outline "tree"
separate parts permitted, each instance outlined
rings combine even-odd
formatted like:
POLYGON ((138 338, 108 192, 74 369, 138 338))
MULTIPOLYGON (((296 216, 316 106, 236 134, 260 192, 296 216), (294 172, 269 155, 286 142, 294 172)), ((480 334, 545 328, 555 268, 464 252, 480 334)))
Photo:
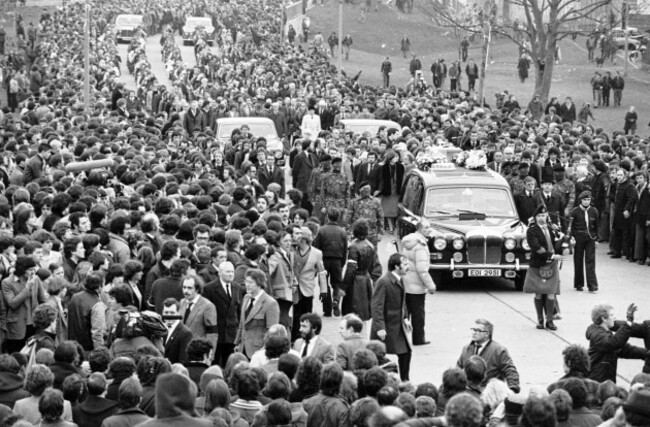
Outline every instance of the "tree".
MULTIPOLYGON (((578 28, 578 23, 586 21, 594 21, 593 16, 602 8, 610 4, 611 0, 578 1, 574 0, 504 0, 508 2, 510 9, 519 8, 523 11, 525 18, 524 22, 515 21, 511 23, 497 18, 490 28, 493 33, 506 37, 516 44, 522 52, 526 52, 531 57, 535 72, 535 91, 533 95, 539 95, 544 102, 548 101, 552 80, 556 48, 561 40, 576 33, 588 34, 585 30, 578 28)), ((468 18, 464 13, 458 14, 458 8, 446 7, 441 0, 426 0, 420 7, 421 11, 430 16, 443 26, 458 27, 470 33, 479 34, 484 33, 484 26, 477 21, 480 13, 468 18)))

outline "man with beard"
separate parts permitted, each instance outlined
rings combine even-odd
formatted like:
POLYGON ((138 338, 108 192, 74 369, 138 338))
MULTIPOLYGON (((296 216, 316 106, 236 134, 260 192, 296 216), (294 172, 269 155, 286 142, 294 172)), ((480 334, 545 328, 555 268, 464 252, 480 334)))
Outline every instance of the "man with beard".
POLYGON ((323 365, 335 361, 335 354, 333 345, 320 336, 322 328, 322 320, 319 315, 312 313, 305 313, 300 318, 300 338, 295 341, 294 350, 299 352, 301 358, 311 356, 319 360, 323 365))

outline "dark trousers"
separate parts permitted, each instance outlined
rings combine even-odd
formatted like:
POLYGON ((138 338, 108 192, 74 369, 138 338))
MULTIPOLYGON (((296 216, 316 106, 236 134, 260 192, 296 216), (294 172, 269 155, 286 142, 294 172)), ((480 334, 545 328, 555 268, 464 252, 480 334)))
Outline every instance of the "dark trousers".
POLYGON ((636 223, 635 227, 634 248, 634 258, 640 261, 645 261, 648 257, 650 250, 650 227, 636 223))
POLYGON ((311 215, 312 214, 313 206, 312 202, 309 200, 309 196, 307 193, 303 193, 303 197, 301 200, 301 208, 302 208, 308 211, 309 215, 311 215))
POLYGON ((650 320, 647 320, 641 323, 633 323, 631 329, 631 337, 642 339, 644 342, 644 348, 642 348, 628 344, 625 345, 619 354, 619 358, 634 359, 644 359, 645 363, 642 372, 645 373, 650 373, 650 320))
POLYGON ((633 242, 632 237, 633 236, 632 229, 632 222, 626 219, 622 224, 614 227, 611 234, 611 241, 612 251, 616 256, 622 255, 626 257, 632 257, 633 242))
POLYGON ((340 289, 342 278, 342 270, 345 263, 344 259, 340 258, 325 257, 323 260, 324 268, 328 272, 331 288, 328 286, 327 294, 323 303, 323 310, 325 317, 332 314, 333 301, 332 296, 332 293, 334 297, 334 303, 337 304, 339 300, 338 295, 338 290, 340 289))
POLYGON ((384 73, 382 74, 383 78, 383 84, 384 88, 390 87, 389 86, 390 78, 390 75, 388 74, 384 73))
POLYGON ((604 209, 600 215, 599 233, 600 231, 599 241, 609 241, 610 237, 610 216, 609 212, 605 212, 604 209))
POLYGON ((470 91, 474 91, 475 89, 475 85, 476 79, 475 77, 471 77, 469 78, 468 79, 468 90, 470 91))
POLYGON ((280 311, 279 322, 281 324, 287 328, 290 333, 292 326, 292 320, 289 314, 290 310, 294 302, 281 299, 275 299, 278 303, 280 311))
POLYGON ((409 376, 412 353, 410 350, 409 352, 397 355, 398 357, 398 364, 400 379, 403 381, 408 381, 410 380, 409 376))
POLYGON ((291 340, 292 342, 299 338, 300 338, 300 318, 303 314, 307 313, 311 313, 313 310, 313 297, 306 297, 300 293, 300 298, 298 302, 293 305, 293 325, 291 333, 291 340))
POLYGON ((425 334, 424 330, 425 324, 425 302, 426 294, 412 294, 406 293, 406 304, 413 329, 413 334, 412 336, 414 345, 419 345, 425 343, 425 334))
POLYGON ((213 361, 213 365, 218 365, 225 369, 227 361, 230 356, 234 351, 235 345, 231 343, 218 343, 216 347, 215 354, 213 361))
POLYGON ((581 290, 584 286, 585 278, 585 270, 586 272, 587 286, 589 290, 598 290, 598 284, 595 270, 596 264, 595 245, 595 241, 588 236, 575 236, 576 241, 574 251, 574 287, 581 290))
POLYGON ((25 338, 21 339, 7 339, 3 344, 3 351, 8 354, 16 352, 20 352, 26 344, 28 338, 34 335, 35 331, 33 325, 27 325, 26 330, 25 338))

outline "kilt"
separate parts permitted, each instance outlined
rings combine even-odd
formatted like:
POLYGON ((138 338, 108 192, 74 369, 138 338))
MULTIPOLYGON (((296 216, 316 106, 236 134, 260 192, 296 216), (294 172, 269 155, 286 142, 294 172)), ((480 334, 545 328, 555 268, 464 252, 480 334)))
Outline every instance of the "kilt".
POLYGON ((546 278, 542 277, 540 268, 534 267, 529 267, 525 280, 523 290, 525 293, 542 294, 560 294, 559 265, 557 261, 553 261, 550 266, 553 273, 550 278, 546 278))

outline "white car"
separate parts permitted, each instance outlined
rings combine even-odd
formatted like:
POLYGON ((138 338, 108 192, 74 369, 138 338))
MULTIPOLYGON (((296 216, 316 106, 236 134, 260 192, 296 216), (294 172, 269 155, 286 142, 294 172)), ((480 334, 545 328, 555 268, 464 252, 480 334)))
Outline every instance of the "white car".
POLYGON ((214 39, 214 29, 211 18, 205 17, 188 17, 183 27, 182 32, 183 40, 184 44, 193 44, 194 40, 195 32, 199 30, 205 31, 206 41, 210 44, 212 44, 214 39))
POLYGON ((346 131, 348 130, 360 135, 367 131, 372 135, 377 135, 379 128, 383 126, 388 129, 396 129, 399 133, 401 130, 401 126, 396 122, 388 120, 366 119, 344 119, 339 122, 343 124, 346 131))
MULTIPOLYGON (((639 32, 637 28, 631 27, 627 27, 627 36, 628 50, 632 51, 640 49, 642 42, 645 36, 639 32)), ((619 27, 611 29, 609 33, 613 37, 618 49, 621 50, 625 50, 625 30, 619 27)))
POLYGON ((238 129, 245 125, 248 127, 254 139, 261 137, 266 138, 266 143, 267 151, 280 152, 284 152, 284 146, 282 141, 278 135, 274 124, 271 119, 263 117, 240 117, 236 118, 221 118, 217 119, 216 132, 216 136, 222 147, 228 147, 231 143, 231 137, 233 130, 238 129))
POLYGON ((123 14, 117 16, 115 23, 116 36, 117 42, 129 42, 133 38, 138 27, 142 26, 144 18, 143 15, 137 15, 123 14))

